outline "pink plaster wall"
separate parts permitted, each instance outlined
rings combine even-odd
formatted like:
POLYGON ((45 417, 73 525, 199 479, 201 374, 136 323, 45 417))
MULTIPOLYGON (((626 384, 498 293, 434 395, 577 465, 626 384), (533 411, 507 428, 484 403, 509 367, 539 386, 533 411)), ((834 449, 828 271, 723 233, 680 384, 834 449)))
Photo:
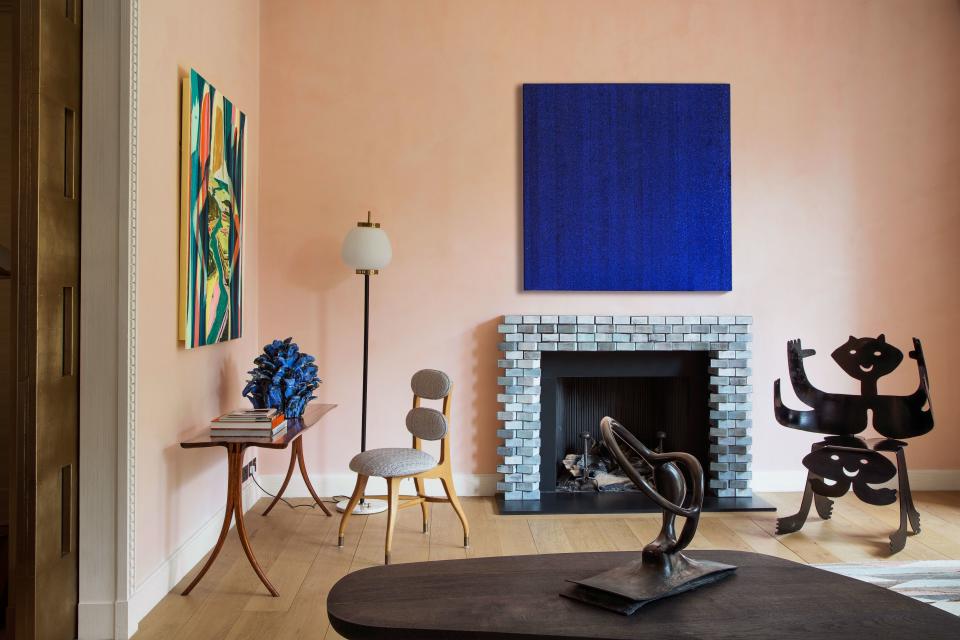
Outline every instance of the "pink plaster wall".
POLYGON ((259 4, 257 0, 205 0, 201 4, 185 0, 140 3, 139 211, 136 480, 136 585, 141 583, 225 503, 226 458, 222 450, 184 451, 177 445, 181 437, 221 411, 243 404, 239 394, 249 362, 259 349, 258 250, 259 159, 261 123, 259 97, 259 4), (192 66, 248 115, 248 141, 246 183, 245 305, 243 339, 187 351, 177 340, 178 296, 180 81, 192 66))
MULTIPOLYGON (((925 340, 939 428, 909 447, 914 468, 960 469, 960 408, 952 391, 960 386, 957 348, 960 195, 960 5, 951 1, 552 1, 339 1, 264 2, 261 22, 262 216, 259 224, 261 339, 292 335, 319 359, 322 400, 341 404, 319 433, 306 438, 306 452, 313 473, 340 473, 358 448, 362 283, 339 259, 341 239, 369 207, 393 239, 395 261, 372 282, 370 446, 407 445, 402 418, 409 402, 407 379, 418 367, 441 367, 455 378, 454 465, 462 473, 492 473, 495 467, 497 318, 502 313, 749 314, 754 315, 755 469, 759 472, 799 469, 800 453, 812 438, 777 427, 772 418, 771 381, 785 374, 785 340, 799 336, 820 355, 809 363, 812 379, 826 389, 855 391, 828 356, 849 335, 885 335, 905 350, 913 334, 925 340), (732 85, 734 291, 726 294, 580 293, 526 293, 520 290, 519 85, 525 82, 724 82, 732 85)), ((916 385, 914 362, 906 359, 902 372, 880 386, 887 393, 909 393, 916 385)), ((283 456, 262 456, 266 473, 283 471, 283 456)), ((185 369, 195 360, 165 346, 164 353, 185 369)), ((193 381, 213 379, 209 364, 193 381)), ((162 300, 173 300, 172 278, 162 300)))

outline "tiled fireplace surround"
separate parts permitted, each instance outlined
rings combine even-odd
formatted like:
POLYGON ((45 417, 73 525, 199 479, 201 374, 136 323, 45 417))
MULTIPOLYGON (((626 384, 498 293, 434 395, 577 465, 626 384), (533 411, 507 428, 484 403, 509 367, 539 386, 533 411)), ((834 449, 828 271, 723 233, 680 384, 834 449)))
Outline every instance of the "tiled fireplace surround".
POLYGON ((504 441, 497 451, 502 460, 496 471, 504 476, 497 488, 507 500, 540 500, 541 354, 546 351, 709 351, 709 447, 708 492, 717 497, 751 497, 751 395, 751 316, 555 315, 505 315, 498 329, 503 341, 497 346, 504 356, 498 363, 504 374, 498 378, 501 428, 496 434, 504 441))

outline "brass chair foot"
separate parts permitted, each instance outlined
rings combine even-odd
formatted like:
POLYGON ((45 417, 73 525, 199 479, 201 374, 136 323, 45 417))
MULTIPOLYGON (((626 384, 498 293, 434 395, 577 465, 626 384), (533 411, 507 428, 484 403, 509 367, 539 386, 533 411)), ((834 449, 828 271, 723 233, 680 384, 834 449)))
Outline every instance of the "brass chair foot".
POLYGON ((469 536, 464 536, 464 548, 469 548, 470 544, 470 540, 469 536))
POLYGON ((429 524, 425 523, 424 522, 422 530, 424 534, 429 532, 429 524))
POLYGON ((391 564, 390 557, 391 559, 391 555, 390 552, 386 552, 385 555, 385 565, 387 565, 391 564))
POLYGON ((338 547, 343 547, 344 545, 344 536, 342 535, 340 535, 338 539, 338 547))

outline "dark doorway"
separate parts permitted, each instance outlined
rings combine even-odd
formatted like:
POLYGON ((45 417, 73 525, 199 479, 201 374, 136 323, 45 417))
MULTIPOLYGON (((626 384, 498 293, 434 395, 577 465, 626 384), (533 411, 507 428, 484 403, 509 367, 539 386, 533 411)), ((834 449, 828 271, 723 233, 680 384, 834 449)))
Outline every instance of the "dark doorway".
POLYGON ((13 476, 12 471, 14 459, 12 455, 15 447, 14 414, 15 359, 13 336, 13 298, 12 263, 13 229, 15 206, 15 147, 14 140, 16 106, 15 27, 13 0, 0 0, 0 639, 7 637, 9 586, 11 582, 10 543, 11 503, 13 476))

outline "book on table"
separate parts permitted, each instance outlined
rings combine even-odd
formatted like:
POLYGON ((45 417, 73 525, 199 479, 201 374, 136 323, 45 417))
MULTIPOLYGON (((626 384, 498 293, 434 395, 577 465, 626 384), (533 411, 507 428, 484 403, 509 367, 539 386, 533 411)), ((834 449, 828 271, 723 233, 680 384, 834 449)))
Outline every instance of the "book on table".
POLYGON ((211 435, 219 436, 272 437, 286 429, 287 424, 284 415, 275 409, 243 409, 232 411, 212 420, 210 425, 211 435))
POLYGON ((285 420, 274 429, 249 429, 241 427, 239 428, 211 428, 211 436, 218 437, 257 437, 272 438, 286 430, 287 424, 285 420))
POLYGON ((278 418, 283 419, 283 414, 279 412, 276 408, 268 408, 264 409, 239 409, 231 411, 214 419, 214 423, 232 422, 245 423, 252 423, 275 422, 278 418))

